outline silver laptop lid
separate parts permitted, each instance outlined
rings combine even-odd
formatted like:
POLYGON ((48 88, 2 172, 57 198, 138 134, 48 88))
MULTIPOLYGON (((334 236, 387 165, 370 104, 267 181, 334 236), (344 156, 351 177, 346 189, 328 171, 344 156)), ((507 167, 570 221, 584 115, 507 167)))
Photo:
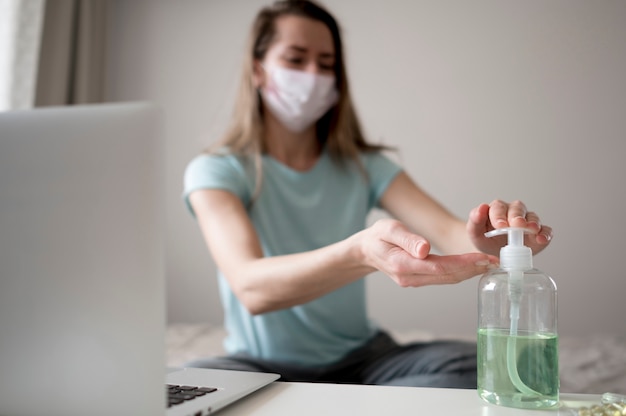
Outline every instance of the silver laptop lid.
POLYGON ((160 191, 162 186, 160 113, 152 104, 130 103, 51 108, 0 113, 0 415, 164 415, 164 286, 163 282, 160 191))

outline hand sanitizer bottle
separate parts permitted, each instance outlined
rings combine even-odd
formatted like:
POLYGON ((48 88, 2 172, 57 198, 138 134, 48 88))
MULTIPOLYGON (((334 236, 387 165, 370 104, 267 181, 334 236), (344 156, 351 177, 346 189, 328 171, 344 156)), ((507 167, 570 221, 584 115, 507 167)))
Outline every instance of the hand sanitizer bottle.
POLYGON ((530 409, 543 409, 557 406, 559 401, 559 383, 556 285, 550 277, 533 267, 531 249, 524 245, 524 233, 533 232, 522 228, 503 228, 484 234, 488 237, 504 234, 508 234, 508 245, 502 248, 500 254, 500 268, 488 271, 479 281, 477 351, 478 357, 477 380, 478 394, 487 402, 510 407, 530 409))

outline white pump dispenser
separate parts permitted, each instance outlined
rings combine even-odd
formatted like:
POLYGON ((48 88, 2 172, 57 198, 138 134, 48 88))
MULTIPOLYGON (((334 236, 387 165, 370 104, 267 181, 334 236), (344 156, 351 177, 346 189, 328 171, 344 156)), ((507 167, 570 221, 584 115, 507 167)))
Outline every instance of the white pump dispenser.
POLYGON ((558 363, 556 325, 556 286, 550 277, 533 268, 532 250, 524 244, 524 233, 532 233, 532 230, 512 227, 494 230, 485 234, 487 237, 508 234, 508 244, 500 250, 500 268, 486 273, 481 279, 479 285, 478 374, 478 392, 483 399, 492 403, 521 408, 548 408, 558 404, 558 363), (519 376, 523 369, 525 379, 519 376))
POLYGON ((533 265, 532 254, 532 250, 528 247, 524 245, 524 233, 533 233, 533 230, 522 228, 511 227, 507 228, 495 229, 489 232, 485 233, 485 236, 490 238, 496 236, 506 234, 508 235, 508 244, 500 249, 500 264, 503 269, 508 270, 517 270, 522 271, 532 269, 533 265))

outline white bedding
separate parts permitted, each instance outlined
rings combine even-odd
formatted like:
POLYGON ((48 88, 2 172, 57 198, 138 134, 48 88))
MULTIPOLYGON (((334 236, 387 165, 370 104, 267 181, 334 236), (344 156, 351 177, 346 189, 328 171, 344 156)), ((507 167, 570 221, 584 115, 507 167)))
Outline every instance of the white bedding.
MULTIPOLYGON (((626 394, 626 338, 622 337, 606 338, 595 338, 560 338, 559 343, 559 357, 561 385, 561 391, 568 393, 592 393, 599 394, 607 392, 626 394)), ((222 341, 225 335, 223 328, 204 324, 176 324, 168 326, 167 333, 167 365, 176 367, 196 358, 223 355, 222 341)), ((400 342, 407 342, 415 340, 432 340, 433 336, 427 332, 421 331, 390 331, 396 340, 400 342)))

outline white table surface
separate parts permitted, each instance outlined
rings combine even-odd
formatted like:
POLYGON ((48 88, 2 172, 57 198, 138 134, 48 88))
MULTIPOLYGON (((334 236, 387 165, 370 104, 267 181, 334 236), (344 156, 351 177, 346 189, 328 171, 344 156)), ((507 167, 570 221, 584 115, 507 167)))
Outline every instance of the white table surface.
POLYGON ((576 415, 571 409, 599 403, 601 395, 586 395, 560 394, 562 405, 559 409, 547 410, 527 410, 510 408, 488 404, 480 398, 475 390, 353 385, 275 382, 246 398, 218 412, 220 416, 246 415, 267 416, 295 415, 300 416, 340 415, 344 416, 383 415, 393 416, 400 415, 446 415, 515 416, 526 415, 539 416, 576 415))

